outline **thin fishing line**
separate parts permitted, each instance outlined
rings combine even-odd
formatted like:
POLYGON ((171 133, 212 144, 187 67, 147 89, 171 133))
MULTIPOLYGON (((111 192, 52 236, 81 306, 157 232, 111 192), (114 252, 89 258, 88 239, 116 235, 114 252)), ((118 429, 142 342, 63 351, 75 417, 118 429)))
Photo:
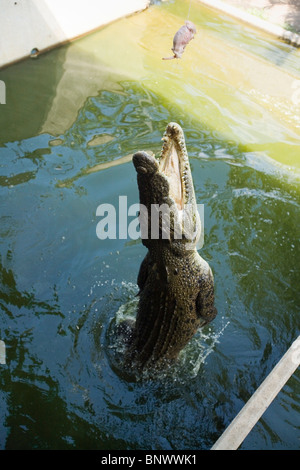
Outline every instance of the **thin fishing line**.
POLYGON ((189 20, 190 10, 191 4, 191 0, 190 0, 189 5, 188 11, 187 20, 189 20))

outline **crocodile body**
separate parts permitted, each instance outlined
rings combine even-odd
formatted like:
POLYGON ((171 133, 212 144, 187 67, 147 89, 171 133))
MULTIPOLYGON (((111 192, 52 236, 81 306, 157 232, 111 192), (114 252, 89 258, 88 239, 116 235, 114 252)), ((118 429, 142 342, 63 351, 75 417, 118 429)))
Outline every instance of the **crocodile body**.
POLYGON ((140 218, 142 242, 148 248, 148 252, 141 265, 138 276, 139 300, 136 321, 132 332, 128 353, 129 361, 142 368, 161 365, 174 360, 199 328, 211 321, 216 315, 214 304, 214 282, 212 272, 208 264, 197 252, 196 245, 201 233, 201 228, 190 167, 183 131, 177 123, 169 123, 163 137, 163 145, 160 160, 145 152, 137 152, 133 157, 133 162, 136 169, 140 200, 140 218), (159 211, 163 207, 165 212, 159 211))

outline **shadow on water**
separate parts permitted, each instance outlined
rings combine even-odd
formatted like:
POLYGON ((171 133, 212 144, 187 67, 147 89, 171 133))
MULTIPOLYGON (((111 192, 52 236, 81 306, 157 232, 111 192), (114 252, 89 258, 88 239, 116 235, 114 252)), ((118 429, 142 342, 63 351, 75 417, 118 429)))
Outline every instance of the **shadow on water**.
MULTIPOLYGON (((149 85, 149 77, 139 82, 112 72, 108 65, 77 47, 69 46, 5 70, 5 82, 20 91, 18 109, 13 101, 7 111, 16 127, 1 134, 0 198, 4 201, 0 209, 0 338, 7 346, 7 365, 0 365, 0 448, 141 449, 208 449, 259 385, 297 335, 299 299, 298 240, 297 225, 300 204, 299 185, 296 178, 265 162, 238 141, 227 137, 223 130, 188 112, 184 104, 165 97, 149 85), (137 290, 136 278, 145 250, 140 241, 123 238, 99 240, 96 236, 96 207, 103 202, 113 204, 116 209, 116 224, 119 231, 119 195, 127 195, 129 205, 138 202, 136 176, 129 156, 141 147, 159 153, 166 123, 175 120, 182 125, 186 137, 198 202, 205 204, 205 243, 201 253, 215 273, 217 318, 195 336, 175 367, 153 380, 128 380, 114 362, 114 345, 109 334, 110 323, 127 314, 132 315, 137 290), (46 80, 35 88, 33 101, 26 99, 32 83, 21 78, 16 72, 21 70, 26 77, 35 69, 46 80)), ((268 413, 243 444, 244 448, 297 448, 296 419, 290 410, 300 411, 297 403, 298 377, 296 373, 268 413), (279 410, 281 419, 275 420, 279 410)), ((211 97, 203 92, 201 104, 210 111, 211 97)), ((236 126, 236 118, 228 113, 225 124, 236 126)), ((168 77, 181 89, 176 81, 177 66, 168 77)), ((191 88, 183 90, 189 100, 194 99, 191 88)))

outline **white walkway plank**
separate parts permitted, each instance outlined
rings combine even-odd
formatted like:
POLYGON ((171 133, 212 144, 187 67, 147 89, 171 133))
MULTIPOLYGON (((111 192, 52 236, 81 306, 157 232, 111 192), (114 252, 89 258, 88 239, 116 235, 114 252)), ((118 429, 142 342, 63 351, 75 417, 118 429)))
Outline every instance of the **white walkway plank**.
POLYGON ((292 375, 300 364, 300 335, 295 341, 249 400, 210 450, 236 450, 241 444, 273 400, 283 387, 287 381, 292 375))

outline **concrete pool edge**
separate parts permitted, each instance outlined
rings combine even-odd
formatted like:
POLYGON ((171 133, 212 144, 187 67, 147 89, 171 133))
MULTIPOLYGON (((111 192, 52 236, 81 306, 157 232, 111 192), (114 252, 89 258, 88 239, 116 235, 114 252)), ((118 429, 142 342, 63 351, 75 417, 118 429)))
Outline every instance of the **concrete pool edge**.
MULTIPOLYGON (((150 4, 150 0, 129 0, 125 3, 121 0, 113 0, 100 7, 98 0, 87 0, 83 3, 79 0, 74 0, 71 11, 67 0, 29 0, 25 2, 8 2, 3 7, 3 13, 0 18, 0 27, 4 40, 0 45, 0 69, 19 61, 30 56, 32 51, 43 52, 79 38, 123 17, 134 14, 147 8, 150 4)), ((221 0, 197 0, 203 5, 223 12, 234 18, 291 44, 296 47, 300 47, 300 35, 294 32, 289 31, 278 25, 271 23, 221 0)))
POLYGON ((291 31, 287 30, 280 26, 269 22, 258 17, 252 14, 242 10, 221 0, 197 0, 202 4, 210 8, 213 8, 223 12, 234 18, 255 28, 263 31, 284 41, 289 43, 295 47, 300 47, 300 35, 291 31))
POLYGON ((0 69, 31 56, 31 51, 44 52, 48 50, 74 40, 123 17, 136 13, 145 9, 149 6, 150 0, 115 0, 111 0, 100 6, 98 0, 73 0, 71 9, 69 0, 28 0, 24 2, 7 2, 2 7, 2 14, 0 18, 0 29, 4 40, 0 45, 0 69))

